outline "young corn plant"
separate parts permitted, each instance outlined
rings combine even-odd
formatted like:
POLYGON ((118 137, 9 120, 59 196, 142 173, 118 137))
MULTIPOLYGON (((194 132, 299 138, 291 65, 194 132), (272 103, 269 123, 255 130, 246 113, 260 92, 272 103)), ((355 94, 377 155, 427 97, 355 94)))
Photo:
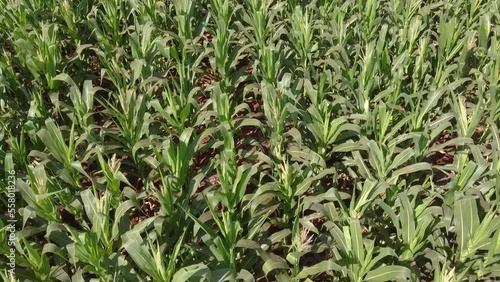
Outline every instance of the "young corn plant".
POLYGON ((493 262, 497 260, 494 255, 498 253, 499 248, 498 243, 498 227, 500 224, 500 219, 496 214, 498 209, 494 204, 490 207, 484 216, 480 219, 477 203, 473 196, 466 196, 456 202, 453 213, 454 217, 454 224, 456 229, 458 248, 456 255, 456 259, 460 262, 458 271, 464 270, 475 271, 480 277, 491 271, 488 267, 491 267, 493 262), (481 252, 486 252, 486 256, 478 254, 481 252))
POLYGON ((161 53, 169 60, 173 60, 175 72, 179 79, 175 83, 178 93, 186 100, 195 88, 194 86, 197 72, 196 71, 205 55, 209 51, 200 52, 194 47, 194 42, 202 36, 208 21, 208 15, 204 16, 197 12, 196 8, 191 1, 179 0, 174 3, 176 16, 175 18, 178 29, 178 34, 174 37, 175 41, 173 46, 166 48, 162 44, 158 47, 161 53))
POLYGON ((411 277, 411 273, 409 269, 404 266, 381 264, 384 258, 392 256, 397 256, 393 249, 376 247, 373 240, 363 238, 362 227, 358 219, 351 219, 344 225, 340 225, 330 222, 326 223, 332 237, 335 243, 332 250, 337 261, 336 263, 342 266, 340 272, 343 278, 347 278, 351 281, 386 281, 400 279, 406 280, 411 277))
POLYGON ((149 125, 151 122, 151 114, 147 111, 148 107, 149 95, 139 94, 134 90, 130 89, 123 95, 119 94, 118 97, 119 105, 117 106, 101 101, 100 102, 106 109, 113 120, 120 133, 119 135, 110 134, 110 137, 115 139, 131 152, 134 159, 136 158, 136 146, 149 132, 149 125))
MULTIPOLYGON (((2 151, 5 154, 4 159, 6 160, 9 158, 17 165, 25 166, 28 165, 27 151, 26 140, 25 138, 26 134, 24 130, 21 130, 20 135, 19 133, 19 138, 17 138, 11 134, 6 141, 10 148, 10 152, 2 151)), ((5 167, 7 170, 7 166, 7 161, 5 161, 5 167)))
POLYGON ((352 9, 352 2, 345 2, 344 4, 336 3, 336 1, 324 1, 323 5, 320 8, 321 26, 319 27, 320 31, 320 36, 325 38, 331 46, 340 46, 345 49, 347 43, 354 35, 355 29, 348 29, 349 26, 354 23, 353 18, 349 19, 349 10, 352 9))
MULTIPOLYGON (((249 6, 248 13, 244 13, 244 21, 251 25, 252 33, 253 37, 248 33, 247 36, 251 41, 257 50, 263 50, 267 43, 270 35, 271 29, 273 26, 273 21, 276 15, 273 11, 270 11, 271 7, 272 1, 266 0, 246 0, 245 4, 249 6)), ((247 32, 244 28, 242 28, 243 32, 247 32)))
POLYGON ((76 123, 73 123, 69 134, 68 143, 66 142, 60 127, 58 127, 52 119, 47 119, 45 123, 46 127, 39 130, 37 133, 39 140, 44 144, 47 149, 49 154, 58 162, 55 167, 63 180, 74 187, 81 187, 79 177, 82 172, 81 168, 81 164, 76 158, 76 147, 83 141, 81 138, 77 139, 75 129, 76 123))
MULTIPOLYGON (((382 17, 378 17, 379 9, 380 9, 378 1, 371 0, 367 1, 363 1, 357 0, 355 6, 358 14, 362 16, 363 20, 361 21, 361 25, 358 30, 359 34, 358 35, 361 40, 364 44, 368 44, 373 38, 376 34, 377 28, 379 25, 382 17)), ((399 2, 398 0, 394 2, 399 2)))
POLYGON ((445 14, 440 17, 439 28, 439 33, 437 54, 437 60, 436 75, 434 78, 434 83, 438 89, 442 87, 446 84, 448 78, 449 70, 453 65, 450 65, 451 62, 462 48, 466 41, 465 37, 460 38, 462 28, 464 28, 464 23, 467 19, 462 19, 460 22, 456 17, 445 14))
POLYGON ((271 133, 270 144, 272 148, 272 155, 279 160, 283 160, 284 155, 285 143, 284 135, 286 122, 289 115, 294 108, 289 101, 293 101, 290 92, 288 88, 289 84, 289 75, 283 81, 280 88, 276 89, 272 84, 265 82, 261 84, 262 97, 264 105, 264 114, 267 120, 271 133))
POLYGON ((34 167, 30 167, 30 175, 29 182, 19 181, 17 188, 26 204, 25 211, 27 216, 31 211, 39 217, 49 222, 59 222, 59 215, 57 211, 57 203, 54 196, 63 191, 54 190, 54 187, 49 180, 43 165, 41 165, 34 167))
POLYGON ((121 193, 121 184, 123 183, 132 186, 127 179, 120 170, 121 162, 116 159, 116 153, 107 161, 105 160, 103 155, 101 151, 105 151, 103 148, 99 148, 96 153, 98 158, 99 164, 103 175, 106 180, 106 185, 107 191, 115 197, 119 197, 121 193))
POLYGON ((233 116, 231 112, 231 106, 232 104, 230 100, 231 99, 229 93, 225 91, 221 88, 221 84, 216 83, 212 91, 212 99, 213 107, 217 116, 218 120, 223 126, 227 126, 232 127, 234 123, 233 122, 233 116))
POLYGON ((157 192, 163 208, 163 212, 168 216, 173 216, 176 212, 175 205, 177 196, 182 201, 192 196, 196 189, 196 187, 191 186, 190 171, 192 160, 200 148, 200 142, 214 130, 208 130, 201 135, 196 135, 194 128, 186 128, 178 138, 170 138, 162 143, 161 150, 154 149, 158 164, 157 168, 159 172, 163 186, 161 190, 157 192), (167 175, 164 170, 168 171, 167 175))
POLYGON ((127 21, 131 11, 131 7, 129 6, 129 2, 120 0, 112 0, 110 1, 99 1, 98 5, 94 6, 90 14, 93 15, 91 23, 97 33, 97 35, 103 45, 104 50, 109 50, 108 48, 120 47, 124 40, 124 34, 122 28, 127 21))
POLYGON ((111 263, 109 259, 110 252, 103 248, 96 234, 92 232, 80 232, 69 229, 68 231, 71 235, 72 242, 67 247, 69 255, 69 260, 75 267, 82 264, 86 265, 88 273, 94 274, 104 278, 105 279, 111 279, 111 274, 106 270, 111 263))
POLYGON ((415 196, 411 202, 406 192, 403 192, 399 194, 395 204, 399 206, 399 213, 397 214, 393 211, 391 207, 382 201, 378 202, 380 206, 389 216, 393 220, 400 219, 392 222, 395 224, 398 238, 402 241, 403 247, 401 259, 405 261, 413 261, 419 254, 425 250, 425 246, 429 244, 426 238, 434 232, 438 222, 435 217, 441 216, 442 212, 440 207, 430 206, 430 204, 434 199, 430 197, 424 200, 424 202, 418 205, 416 204, 417 198, 415 196))
MULTIPOLYGON (((236 279, 240 272, 237 265, 237 260, 241 258, 241 254, 237 251, 237 244, 241 237, 243 229, 237 216, 230 211, 223 209, 220 213, 215 210, 217 204, 222 200, 217 195, 212 193, 205 196, 206 201, 208 205, 210 218, 215 221, 215 228, 212 227, 205 222, 189 213, 186 214, 197 224, 197 229, 201 228, 206 233, 202 238, 202 239, 217 262, 221 263, 224 268, 219 270, 223 271, 223 276, 229 277, 231 279, 236 279)), ((242 272, 247 273, 243 269, 242 272)))
POLYGON ((340 110, 342 105, 339 100, 329 101, 326 86, 328 76, 331 80, 331 71, 327 71, 320 75, 320 81, 317 89, 306 90, 311 101, 311 105, 307 108, 307 112, 304 116, 304 119, 307 129, 313 134, 316 146, 316 152, 325 159, 328 159, 337 151, 343 150, 341 146, 334 146, 334 144, 338 144, 348 134, 359 133, 359 129, 355 124, 350 124, 345 116, 341 116, 335 117, 334 112, 340 110))
POLYGON ((138 5, 134 12, 136 12, 136 17, 140 19, 140 21, 144 23, 150 21, 152 22, 154 26, 159 27, 163 27, 165 22, 167 19, 167 15, 168 9, 166 4, 157 2, 153 0, 147 0, 145 1, 141 1, 138 5))
POLYGON ((221 187, 220 197, 224 206, 227 207, 230 213, 235 213, 244 192, 241 186, 235 185, 237 167, 236 158, 236 154, 234 146, 234 139, 233 134, 228 131, 224 122, 220 127, 220 129, 223 139, 223 145, 218 165, 216 168, 218 177, 221 187))
POLYGON ((177 132, 182 132, 188 125, 194 125, 195 120, 196 120, 192 110, 193 107, 192 100, 195 94, 198 90, 198 88, 194 88, 188 93, 182 94, 177 86, 170 86, 167 81, 161 81, 156 84, 166 87, 162 93, 162 99, 154 99, 150 102, 150 106, 155 109, 161 118, 165 119, 166 122, 162 122, 163 127, 167 129, 168 132, 171 132, 171 126, 177 132))
MULTIPOLYGON (((12 91, 17 91, 24 94, 25 102, 30 105, 30 109, 25 109, 28 117, 39 119, 37 123, 49 117, 50 113, 55 111, 50 108, 47 93, 55 94, 52 91, 56 89, 55 83, 52 79, 60 69, 61 55, 61 47, 55 42, 58 42, 58 26, 54 24, 43 23, 42 30, 36 30, 26 29, 17 25, 25 26, 28 23, 23 23, 17 23, 14 29, 16 32, 9 36, 13 41, 10 45, 9 49, 11 53, 15 52, 15 64, 22 67, 22 72, 23 80, 16 79, 18 83, 9 83, 10 87, 20 86, 27 83, 25 78, 30 76, 30 80, 34 80, 30 87, 22 87, 17 90, 12 88, 12 91), (44 48, 37 48, 39 46, 44 48)), ((15 17, 19 16, 22 21, 22 15, 17 15, 13 14, 9 16, 15 17)), ((15 78, 17 72, 13 73, 15 78)), ((19 108, 14 110, 19 111, 19 108)))
MULTIPOLYGON (((107 251, 108 254, 111 254, 113 241, 112 234, 112 226, 109 214, 111 207, 111 192, 105 191, 99 196, 96 190, 86 189, 80 193, 81 200, 86 214, 91 224, 91 233, 96 235, 96 239, 101 245, 103 249, 107 251)), ((116 219, 119 223, 119 218, 116 219)))
POLYGON ((371 41, 371 42, 365 45, 364 51, 362 57, 361 75, 358 81, 358 85, 359 87, 357 95, 357 102, 359 108, 363 114, 368 115, 370 111, 370 104, 373 91, 375 87, 377 87, 376 83, 377 73, 379 70, 379 64, 376 59, 380 54, 376 52, 379 51, 376 47, 375 41, 371 41))
POLYGON ((233 135, 228 130, 228 125, 224 123, 219 126, 223 140, 223 144, 221 153, 217 163, 217 171, 218 181, 220 188, 213 192, 207 195, 206 200, 208 203, 210 213, 218 228, 218 230, 211 229, 210 227, 201 224, 200 219, 194 219, 214 242, 210 249, 217 259, 223 261, 233 277, 240 275, 248 275, 249 273, 240 269, 237 266, 237 259, 243 257, 244 251, 238 248, 237 244, 241 238, 242 234, 242 227, 240 222, 242 215, 241 211, 243 198, 250 180, 257 172, 257 165, 249 166, 247 165, 237 166, 233 135), (222 206, 220 214, 215 210, 219 202, 222 206), (215 235, 218 233, 222 235, 215 235))
POLYGON ((88 11, 76 5, 72 5, 73 3, 68 0, 64 0, 59 2, 59 9, 62 17, 65 23, 65 28, 64 32, 70 35, 72 39, 73 46, 79 46, 81 42, 80 41, 83 35, 81 29, 80 31, 79 26, 82 20, 81 15, 88 11))
POLYGON ((380 146, 373 140, 363 140, 366 144, 366 148, 368 152, 368 159, 367 161, 370 166, 369 169, 359 151, 353 151, 353 157, 352 164, 358 167, 358 171, 363 178, 373 179, 377 179, 388 183, 394 185, 401 175, 409 174, 421 171, 431 170, 432 166, 428 163, 424 162, 407 163, 415 159, 415 152, 412 148, 408 148, 399 152, 398 154, 394 156, 398 144, 405 140, 404 138, 408 139, 411 137, 405 136, 395 139, 387 145, 380 146))
POLYGON ((62 60, 61 49, 59 42, 59 26, 56 24, 46 23, 42 23, 40 31, 36 30, 31 33, 21 32, 17 32, 16 46, 21 57, 21 64, 25 65, 37 81, 46 85, 50 91, 56 90, 56 81, 52 79, 57 75, 60 70, 60 65, 62 60), (39 77, 43 75, 43 79, 39 77))
POLYGON ((129 35, 129 43, 131 47, 131 52, 133 60, 130 66, 133 69, 131 81, 133 84, 137 81, 145 81, 153 75, 154 71, 154 63, 158 57, 157 46, 161 38, 155 36, 157 32, 151 22, 147 22, 143 24, 136 23, 135 26, 136 31, 129 35))
MULTIPOLYGON (((184 241, 184 233, 174 246, 168 255, 166 260, 163 254, 163 247, 159 245, 158 241, 154 242, 148 238, 147 244, 145 244, 139 232, 132 230, 123 235, 123 248, 129 253, 133 260, 137 265, 154 279, 158 281, 177 281, 174 277, 178 276, 178 262, 184 241)), ((194 274, 191 274, 185 278, 188 278, 194 274)))
POLYGON ((499 1, 352 0, 348 1, 249 0, 239 1, 206 0, 138 1, 0 0, 0 141, 0 163, 5 168, 0 190, 7 192, 0 202, 0 243, 0 264, 8 266, 11 246, 15 248, 16 276, 9 276, 9 269, 0 270, 1 281, 257 281, 268 279, 279 281, 497 281, 500 276, 498 201, 500 194, 499 84, 500 80, 499 1), (8 227, 12 218, 17 219, 14 243, 8 227))
POLYGON ((419 14, 420 10, 421 0, 416 0, 412 1, 392 1, 392 5, 390 13, 391 18, 393 18, 393 21, 397 22, 400 28, 399 33, 401 40, 397 43, 397 47, 398 53, 402 53, 406 47, 409 52, 408 54, 412 54, 412 47, 418 34, 418 27, 420 24, 420 19, 419 14))
POLYGON ((292 41, 294 45, 298 60, 300 63, 299 65, 303 67, 304 71, 307 71, 308 66, 312 59, 312 53, 316 51, 318 47, 318 43, 315 44, 313 41, 314 35, 313 14, 310 8, 305 8, 304 10, 301 6, 296 6, 291 16, 291 28, 290 26, 292 41))
POLYGON ((259 49, 259 53, 258 57, 259 59, 256 63, 263 78, 265 82, 274 86, 277 87, 279 81, 284 78, 285 75, 283 67, 284 61, 287 56, 287 54, 283 47, 279 44, 273 45, 264 47, 264 49, 259 49))
MULTIPOLYGON (((297 217, 292 228, 292 240, 286 255, 286 260, 282 258, 278 257, 269 256, 264 266, 265 272, 274 271, 276 272, 276 281, 301 281, 306 278, 310 279, 315 276, 322 273, 326 273, 333 270, 337 271, 341 271, 342 267, 335 263, 334 260, 325 260, 323 261, 308 267, 301 267, 301 259, 314 251, 311 250, 315 247, 314 241, 315 235, 309 233, 309 230, 304 227, 299 227, 299 217, 297 217), (292 265, 291 270, 288 265, 292 265)), ((285 231, 291 232, 287 228, 285 231)), ((303 219, 300 219, 302 223, 303 219)))
POLYGON ((252 198, 251 208, 254 212, 262 203, 266 203, 271 207, 264 208, 263 211, 272 211, 273 206, 269 204, 269 197, 273 198, 276 197, 283 211, 282 216, 282 222, 285 224, 291 224, 291 220, 295 217, 300 210, 299 207, 300 199, 309 191, 315 189, 321 189, 318 186, 318 181, 324 178, 326 175, 335 173, 332 168, 322 170, 318 173, 315 173, 313 168, 301 166, 295 163, 291 165, 289 158, 282 161, 281 165, 274 168, 274 175, 269 175, 274 180, 259 187, 259 188, 252 198))
POLYGON ((94 108, 94 96, 97 91, 103 88, 92 86, 92 81, 88 80, 84 81, 82 90, 80 92, 80 89, 70 76, 69 77, 66 73, 62 73, 53 78, 55 80, 63 81, 67 83, 70 88, 69 94, 73 107, 68 109, 73 111, 76 122, 81 128, 85 129, 85 132, 90 136, 92 136, 92 126, 94 122, 92 116, 94 108))
MULTIPOLYGON (((25 279, 30 276, 35 279, 44 280, 51 280, 57 277, 57 269, 50 267, 49 259, 48 254, 39 248, 39 246, 36 246, 34 242, 29 242, 28 239, 23 236, 16 245, 16 248, 20 255, 23 259, 23 263, 31 270, 29 274, 24 277, 25 279)), ((20 278, 24 275, 15 275, 20 278)))
POLYGON ((218 0, 211 0, 211 9, 216 25, 215 32, 215 36, 213 40, 213 45, 215 64, 215 69, 220 73, 222 85, 221 87, 223 91, 227 91, 229 86, 226 81, 229 75, 229 61, 233 50, 231 42, 232 32, 230 25, 235 9, 231 7, 230 2, 218 0))

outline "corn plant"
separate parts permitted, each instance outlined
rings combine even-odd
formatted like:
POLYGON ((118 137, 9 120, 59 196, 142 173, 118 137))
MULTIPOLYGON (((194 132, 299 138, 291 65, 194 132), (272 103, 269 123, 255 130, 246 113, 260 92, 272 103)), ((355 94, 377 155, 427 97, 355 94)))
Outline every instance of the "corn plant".
POLYGON ((271 145, 273 149, 272 153, 276 158, 281 159, 283 158, 283 151, 285 147, 283 135, 285 128, 285 123, 290 112, 293 111, 293 104, 289 102, 293 101, 293 97, 288 88, 290 76, 287 76, 282 82, 282 87, 277 89, 268 83, 262 83, 261 87, 264 104, 264 114, 268 121, 271 132, 271 145))
POLYGON ((136 23, 136 32, 132 33, 129 38, 132 56, 135 60, 130 64, 133 69, 131 82, 135 82, 138 80, 144 81, 152 76, 153 69, 153 63, 158 55, 157 48, 157 43, 160 39, 160 37, 155 37, 156 32, 151 22, 147 22, 143 24, 136 23))
POLYGON ((130 8, 126 1, 116 0, 111 1, 101 1, 98 3, 99 5, 92 7, 94 8, 91 12, 95 20, 91 21, 96 29, 98 33, 102 31, 109 32, 111 37, 105 37, 104 34, 100 34, 103 44, 109 44, 108 48, 109 47, 117 47, 119 43, 121 43, 123 39, 123 34, 121 29, 129 14, 130 8), (101 26, 100 30, 97 30, 99 23, 101 26))
POLYGON ((22 59, 24 63, 35 79, 40 79, 41 74, 45 78, 39 82, 46 84, 50 90, 54 90, 56 87, 55 81, 52 79, 56 76, 59 69, 58 65, 62 59, 61 56, 61 48, 58 43, 58 34, 59 26, 55 24, 43 23, 42 26, 41 31, 37 31, 33 34, 28 34, 21 32, 18 33, 16 41, 20 53, 23 54, 22 59), (36 46, 40 46, 40 49, 36 49, 36 46))
POLYGON ((69 135, 69 144, 65 142, 61 129, 56 125, 52 119, 47 119, 45 123, 46 127, 37 132, 38 137, 48 150, 48 152, 57 162, 63 166, 59 171, 62 178, 68 183, 75 186, 81 186, 78 182, 80 172, 79 171, 79 166, 81 165, 76 159, 76 148, 82 140, 76 139, 75 132, 75 124, 73 124, 69 135))
MULTIPOLYGON (((178 193, 191 196, 194 191, 185 191, 189 183, 189 171, 192 160, 196 153, 199 147, 199 141, 206 135, 200 136, 195 136, 193 128, 188 128, 179 136, 177 142, 171 139, 165 141, 162 145, 162 151, 156 150, 155 151, 161 169, 165 169, 170 173, 167 175, 161 171, 159 173, 164 187, 160 198, 164 203, 167 215, 168 214, 172 213, 174 208, 174 196, 178 193)), ((195 189, 193 186, 191 189, 195 189)))
POLYGON ((123 138, 116 139, 131 151, 134 152, 133 148, 143 137, 148 134, 148 127, 150 122, 150 115, 147 111, 148 103, 148 96, 136 93, 132 90, 128 90, 122 97, 120 94, 119 103, 119 107, 101 102, 104 106, 108 108, 109 114, 115 122, 116 125, 123 138))
POLYGON ((311 105, 307 109, 307 113, 304 117, 306 124, 306 126, 313 135, 316 142, 316 151, 322 156, 328 158, 334 153, 336 149, 333 145, 341 140, 348 132, 357 132, 360 130, 354 125, 349 123, 345 116, 340 116, 335 118, 334 111, 340 108, 338 101, 331 102, 326 99, 327 95, 326 86, 327 75, 331 75, 330 71, 321 75, 318 89, 312 89, 307 91, 311 100, 311 105))
POLYGON ((402 266, 392 265, 383 265, 373 268, 385 257, 396 255, 392 249, 376 249, 373 241, 363 239, 361 225, 357 219, 350 219, 347 225, 339 226, 332 223, 329 228, 331 234, 337 244, 338 249, 332 250, 338 259, 342 258, 338 265, 345 266, 341 270, 342 275, 353 281, 385 281, 395 279, 406 279, 410 277, 410 272, 408 268, 402 266))
POLYGON ((317 47, 317 45, 314 45, 312 40, 314 35, 314 32, 311 15, 311 11, 307 8, 303 11, 301 7, 296 6, 291 17, 291 27, 293 42, 298 56, 297 56, 303 67, 305 70, 311 59, 311 53, 313 53, 317 47))
MULTIPOLYGON (((249 7, 248 12, 249 13, 244 15, 244 20, 252 26, 252 30, 253 36, 250 36, 247 32, 247 35, 258 50, 263 50, 270 35, 273 20, 276 14, 268 11, 271 7, 271 1, 265 0, 262 1, 258 0, 247 0, 246 3, 249 7)), ((245 33, 246 31, 244 28, 243 30, 245 33)))
POLYGON ((78 124, 83 128, 85 128, 86 133, 89 134, 91 133, 91 126, 93 122, 92 116, 92 112, 94 103, 94 96, 96 91, 101 88, 92 86, 92 81, 88 80, 83 83, 83 88, 81 92, 79 88, 73 80, 68 75, 63 73, 64 74, 60 74, 53 78, 55 80, 65 81, 70 87, 69 95, 73 105, 73 110, 75 115, 75 119, 78 124))

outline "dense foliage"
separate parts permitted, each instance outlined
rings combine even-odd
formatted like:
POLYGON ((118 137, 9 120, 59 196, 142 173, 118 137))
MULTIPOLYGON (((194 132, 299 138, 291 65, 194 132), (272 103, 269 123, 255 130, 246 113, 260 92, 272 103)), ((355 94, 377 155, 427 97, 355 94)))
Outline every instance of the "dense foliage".
POLYGON ((339 281, 471 281, 500 279, 500 137, 500 3, 495 0, 384 0, 320 0, 309 2, 294 0, 166 0, 0 0, 0 160, 2 167, 0 214, 0 261, 7 266, 12 246, 15 254, 15 277, 9 275, 9 266, 0 270, 2 281, 339 281), (8 225, 17 218, 15 233, 8 225), (8 208, 14 200, 15 210, 8 208))

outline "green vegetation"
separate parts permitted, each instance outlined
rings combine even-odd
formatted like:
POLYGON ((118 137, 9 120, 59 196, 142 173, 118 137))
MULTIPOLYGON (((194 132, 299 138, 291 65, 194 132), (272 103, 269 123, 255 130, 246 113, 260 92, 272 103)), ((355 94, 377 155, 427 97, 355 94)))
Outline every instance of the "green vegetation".
POLYGON ((310 2, 295 0, 81 0, 0 0, 0 160, 2 167, 0 212, 0 273, 1 281, 319 281, 491 281, 500 279, 500 13, 498 1, 474 0, 384 0, 319 0, 310 2), (9 275, 10 256, 15 255, 15 277, 9 275), (8 225, 17 218, 15 234, 8 225))

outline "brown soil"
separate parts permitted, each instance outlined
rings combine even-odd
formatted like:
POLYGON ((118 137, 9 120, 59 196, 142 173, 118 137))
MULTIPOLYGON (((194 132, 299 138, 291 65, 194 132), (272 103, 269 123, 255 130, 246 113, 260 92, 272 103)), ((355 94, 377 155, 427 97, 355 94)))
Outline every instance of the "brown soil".
POLYGON ((193 162, 193 168, 197 171, 209 164, 210 160, 214 158, 217 154, 217 150, 213 148, 211 148, 203 152, 200 152, 194 157, 193 162))
POLYGON ((154 216, 157 215, 160 209, 160 205, 158 201, 155 197, 151 196, 142 201, 141 208, 139 209, 134 209, 129 216, 131 224, 131 228, 132 228, 138 223, 146 219, 154 216))
POLYGON ((76 229, 82 229, 75 217, 75 216, 68 211, 61 205, 57 206, 57 208, 60 215, 60 219, 62 223, 66 224, 76 229))
MULTIPOLYGON (((452 150, 456 149, 452 146, 448 146, 443 149, 443 152, 433 152, 428 155, 426 161, 433 165, 444 166, 453 163, 455 152, 452 150)), ((451 180, 450 176, 439 170, 435 170, 433 178, 433 182, 439 185, 444 185, 451 180)), ((453 138, 451 134, 444 131, 431 145, 431 147, 445 143, 453 138)))

